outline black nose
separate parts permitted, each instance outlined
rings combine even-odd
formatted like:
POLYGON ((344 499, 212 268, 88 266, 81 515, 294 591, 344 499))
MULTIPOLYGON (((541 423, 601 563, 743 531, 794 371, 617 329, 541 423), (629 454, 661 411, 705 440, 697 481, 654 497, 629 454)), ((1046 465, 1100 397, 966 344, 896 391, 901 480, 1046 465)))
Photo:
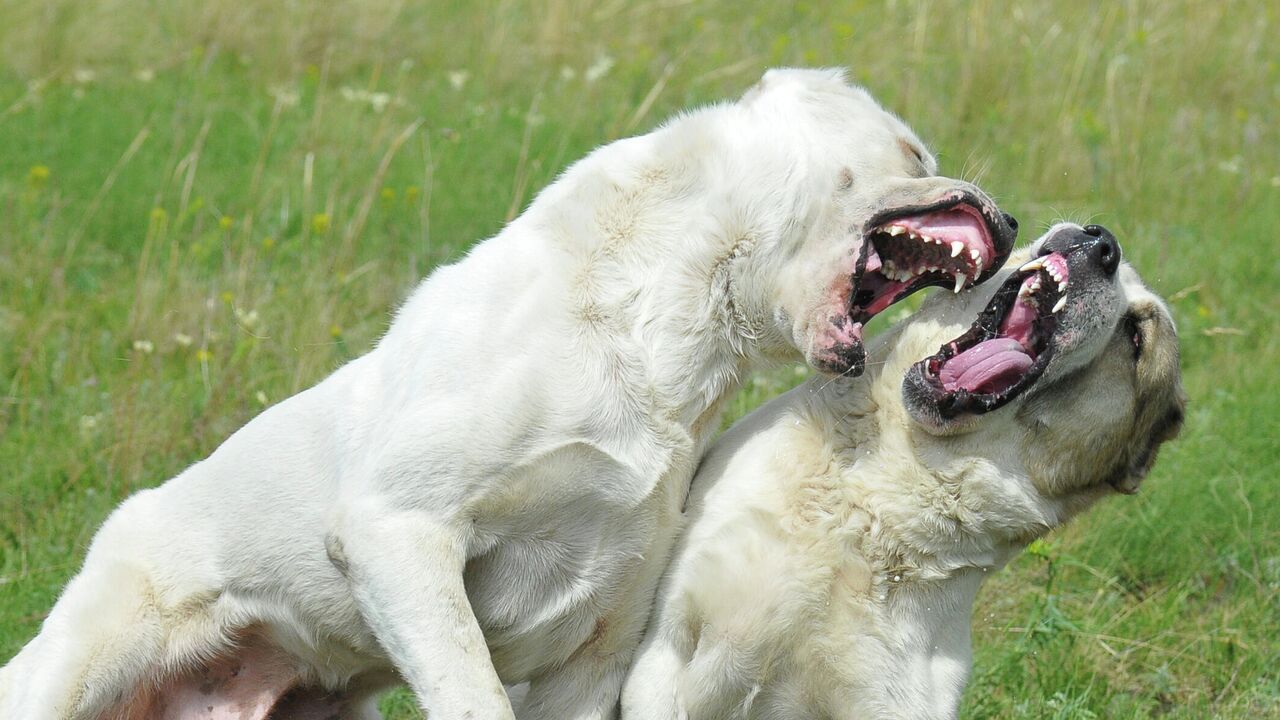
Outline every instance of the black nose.
POLYGON ((1089 225, 1082 228, 1072 228, 1064 229, 1056 233, 1041 245, 1038 254, 1045 255, 1056 252, 1066 255, 1075 252, 1082 251, 1087 253, 1090 262, 1095 263, 1107 276, 1115 273, 1122 257, 1122 252, 1119 244, 1114 235, 1104 227, 1099 225, 1089 225))
POLYGON ((1012 230, 1016 233, 1019 227, 1019 224, 1016 218, 1010 214, 1002 211, 1002 215, 1005 221, 1012 230))
POLYGON ((1122 252, 1118 242, 1113 234, 1104 227, 1097 225, 1088 225, 1083 228, 1085 234, 1096 239, 1088 249, 1090 259, 1096 262, 1107 275, 1111 275, 1115 273, 1121 260, 1122 252))

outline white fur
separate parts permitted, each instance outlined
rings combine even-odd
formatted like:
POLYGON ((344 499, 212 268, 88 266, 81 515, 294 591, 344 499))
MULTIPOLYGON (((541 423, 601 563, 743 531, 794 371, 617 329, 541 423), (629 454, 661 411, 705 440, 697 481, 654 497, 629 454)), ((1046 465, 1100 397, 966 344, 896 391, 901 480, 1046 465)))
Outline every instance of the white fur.
POLYGON ((421 283, 376 347, 311 388, 263 412, 203 460, 163 485, 130 497, 103 525, 85 560, 34 640, 0 673, 0 716, 27 720, 92 718, 146 680, 226 650, 227 639, 241 627, 262 627, 315 684, 373 694, 403 678, 435 720, 512 718, 502 683, 529 682, 524 716, 560 720, 610 717, 673 538, 691 475, 717 422, 721 405, 753 366, 821 351, 822 328, 860 238, 856 231, 875 211, 934 200, 969 184, 931 176, 936 165, 903 152, 902 141, 919 146, 909 129, 832 71, 773 71, 740 101, 691 112, 644 136, 612 143, 573 166, 502 232, 421 283))
POLYGON ((688 507, 689 525, 676 550, 622 699, 625 720, 789 719, 953 719, 970 669, 970 612, 980 583, 1033 539, 1111 491, 1105 480, 1112 458, 1098 448, 1098 437, 1139 435, 1151 429, 1134 422, 1133 398, 1150 394, 1161 403, 1178 404, 1176 339, 1166 310, 1126 266, 1093 295, 1118 300, 1105 308, 1105 328, 1088 341, 1061 351, 1032 392, 942 435, 913 421, 902 399, 902 380, 909 367, 965 331, 1007 271, 983 287, 961 294, 939 293, 920 312, 876 340, 865 377, 854 380, 815 378, 744 418, 714 445, 694 478, 688 507), (1131 338, 1113 330, 1125 309, 1148 317, 1148 349, 1135 378, 1131 338))

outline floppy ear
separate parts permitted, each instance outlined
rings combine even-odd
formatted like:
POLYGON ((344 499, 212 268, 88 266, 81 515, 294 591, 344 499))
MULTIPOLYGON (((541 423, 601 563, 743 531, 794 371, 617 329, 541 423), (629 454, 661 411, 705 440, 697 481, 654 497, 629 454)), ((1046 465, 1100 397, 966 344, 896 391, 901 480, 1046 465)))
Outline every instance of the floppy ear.
POLYGON ((1181 387, 1177 385, 1170 395, 1162 395, 1157 402, 1149 398, 1141 403, 1137 417, 1138 426, 1134 435, 1136 441, 1130 450, 1128 463, 1118 468, 1108 482, 1117 491, 1127 494, 1136 492, 1141 482, 1149 472, 1156 459, 1160 446, 1178 435, 1184 422, 1186 397, 1181 387))

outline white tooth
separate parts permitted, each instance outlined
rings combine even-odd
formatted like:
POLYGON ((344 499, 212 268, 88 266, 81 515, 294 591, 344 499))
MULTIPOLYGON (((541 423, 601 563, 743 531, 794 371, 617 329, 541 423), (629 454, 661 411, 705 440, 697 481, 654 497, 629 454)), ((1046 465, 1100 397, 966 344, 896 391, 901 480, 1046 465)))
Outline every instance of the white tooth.
POLYGON ((956 280, 953 292, 958 294, 962 290, 967 278, 964 273, 960 273, 956 275, 956 280))
POLYGON ((1039 258, 1026 263, 1018 269, 1019 272, 1028 272, 1043 269, 1043 263, 1039 258))
POLYGON ((970 255, 973 260, 980 262, 980 255, 981 257, 980 250, 976 247, 970 248, 970 255))
POLYGON ((1031 283, 1030 288, 1033 292, 1039 290, 1041 287, 1041 281, 1037 278, 1031 283))
POLYGON ((1051 266, 1046 269, 1049 275, 1056 281, 1061 281, 1061 278, 1058 273, 1054 267, 1051 266))
POLYGON ((888 228, 888 234, 892 236, 897 236, 903 234, 907 230, 901 226, 895 225, 888 228))
POLYGON ((1059 292, 1065 291, 1068 282, 1064 280, 1060 280, 1058 284, 1058 288, 1059 292))
POLYGON ((964 243, 961 241, 953 241, 951 244, 952 248, 951 257, 954 258, 960 254, 964 248, 964 243))
POLYGON ((1051 313, 1055 314, 1059 312, 1065 305, 1066 301, 1066 297, 1062 296, 1057 302, 1052 309, 1051 313))
POLYGON ((1018 292, 1018 297, 1022 298, 1030 296, 1031 292, 1028 286, 1022 285, 1018 292))

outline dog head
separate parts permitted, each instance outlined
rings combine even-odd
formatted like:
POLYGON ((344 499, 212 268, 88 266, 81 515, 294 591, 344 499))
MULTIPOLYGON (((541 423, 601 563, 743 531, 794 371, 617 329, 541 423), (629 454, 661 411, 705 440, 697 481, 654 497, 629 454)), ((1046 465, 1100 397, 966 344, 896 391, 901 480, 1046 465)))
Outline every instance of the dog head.
POLYGON ((920 355, 934 353, 910 365, 901 387, 901 399, 921 438, 920 447, 964 446, 964 454, 987 458, 1000 468, 1019 468, 1040 497, 1067 501, 1069 512, 1110 489, 1132 494, 1154 462, 1159 445, 1175 437, 1182 424, 1185 400, 1180 381, 1178 340, 1172 318, 1162 301, 1143 285, 1135 271, 1121 259, 1121 247, 1105 227, 1059 224, 1032 246, 1027 260, 1018 268, 1001 271, 999 282, 951 302, 930 302, 908 325, 902 337, 920 355), (919 352, 925 342, 941 348, 919 352))
POLYGON ((773 181, 752 180, 769 188, 770 197, 760 202, 779 206, 790 224, 772 247, 759 250, 773 272, 763 283, 771 298, 758 309, 788 346, 800 351, 810 365, 829 374, 860 375, 864 366, 863 325, 892 304, 925 287, 939 285, 960 290, 986 280, 1004 264, 1016 236, 1016 220, 1002 212, 984 192, 968 182, 936 176, 937 163, 903 122, 881 108, 864 90, 848 85, 839 72, 810 70, 772 70, 739 103, 749 116, 761 167, 772 157, 787 190, 773 189, 773 181))

